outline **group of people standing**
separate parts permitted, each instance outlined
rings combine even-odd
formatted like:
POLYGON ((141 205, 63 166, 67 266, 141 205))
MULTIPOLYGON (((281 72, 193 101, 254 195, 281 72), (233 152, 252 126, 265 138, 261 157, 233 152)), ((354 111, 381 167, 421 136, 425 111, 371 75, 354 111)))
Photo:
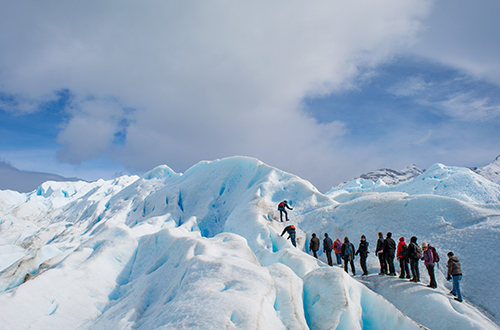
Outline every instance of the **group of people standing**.
MULTIPOLYGON (((380 270, 379 275, 397 276, 394 264, 395 256, 399 262, 401 279, 405 278, 417 283, 420 282, 419 261, 423 260, 431 281, 427 286, 431 288, 437 288, 437 283, 435 277, 434 267, 439 261, 439 256, 434 247, 424 241, 420 248, 417 242, 417 237, 413 236, 410 239, 410 244, 406 244, 404 237, 400 237, 397 247, 395 242, 392 238, 392 232, 387 232, 385 239, 382 232, 379 231, 375 254, 378 258, 380 266, 380 270)), ((331 238, 325 232, 323 242, 323 252, 326 254, 328 265, 333 266, 332 252, 335 253, 337 265, 342 266, 342 260, 344 260, 344 270, 348 273, 348 265, 350 264, 352 275, 356 275, 354 262, 356 254, 360 256, 360 264, 363 271, 363 275, 368 275, 368 273, 366 261, 369 253, 368 248, 369 244, 366 240, 365 235, 361 235, 360 243, 356 251, 353 245, 346 236, 343 243, 338 237, 334 243, 331 238)), ((454 295, 457 301, 462 302, 462 296, 460 288, 460 282, 462 278, 461 268, 459 260, 452 252, 448 252, 448 271, 447 280, 453 279, 453 289, 449 292, 454 295)), ((316 234, 312 233, 309 248, 313 253, 314 257, 318 258, 317 252, 320 247, 320 241, 316 234)), ((285 200, 279 203, 278 208, 280 212, 280 219, 283 223, 283 215, 285 215, 285 221, 289 221, 288 214, 286 209, 293 210, 288 204, 288 201, 285 200)), ((280 236, 288 233, 292 243, 296 248, 296 230, 294 225, 288 225, 284 229, 280 236)))
MULTIPOLYGON (((417 237, 413 236, 410 239, 410 244, 406 244, 404 237, 400 237, 397 247, 395 242, 392 238, 392 233, 389 231, 384 239, 383 233, 379 232, 375 253, 378 258, 380 266, 380 270, 379 275, 397 276, 394 264, 395 256, 399 262, 400 272, 399 278, 403 279, 405 278, 417 283, 420 282, 419 261, 423 260, 431 281, 427 286, 431 288, 437 288, 437 283, 435 277, 434 267, 439 261, 439 256, 434 247, 424 241, 420 247, 417 243, 417 237)), ((344 270, 348 273, 348 265, 350 264, 352 275, 356 275, 354 263, 355 256, 360 255, 360 264, 363 271, 363 275, 368 275, 366 261, 369 252, 368 249, 369 244, 366 240, 365 234, 361 236, 360 242, 357 251, 346 236, 343 243, 338 237, 335 242, 325 232, 323 242, 323 251, 326 254, 328 265, 333 266, 332 251, 336 256, 338 266, 342 266, 342 260, 344 260, 344 270)), ((448 252, 448 273, 447 280, 453 279, 453 289, 449 292, 455 296, 455 300, 462 302, 462 297, 460 286, 460 281, 462 277, 461 268, 459 260, 452 252, 448 252)), ((313 252, 314 257, 318 258, 317 253, 320 246, 319 239, 314 232, 310 241, 309 249, 313 252)))
MULTIPOLYGON (((325 232, 323 242, 323 251, 326 255, 328 265, 333 266, 332 252, 335 253, 337 265, 342 266, 342 260, 344 260, 344 268, 347 273, 349 264, 353 275, 356 275, 355 266, 354 264, 355 256, 359 254, 361 259, 360 263, 363 270, 363 275, 368 275, 366 264, 366 259, 368 255, 368 242, 363 234, 358 250, 356 250, 353 244, 349 242, 348 236, 344 238, 344 243, 338 237, 334 243, 327 233, 325 232)), ((320 244, 319 238, 313 232, 309 247, 313 254, 318 259, 317 252, 319 250, 320 244)))

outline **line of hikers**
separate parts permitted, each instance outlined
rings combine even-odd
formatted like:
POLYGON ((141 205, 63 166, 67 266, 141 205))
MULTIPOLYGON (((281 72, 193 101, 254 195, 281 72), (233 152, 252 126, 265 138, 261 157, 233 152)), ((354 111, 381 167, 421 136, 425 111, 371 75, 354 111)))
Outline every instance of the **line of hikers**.
MULTIPOLYGON (((400 237, 397 247, 395 242, 392 238, 392 233, 388 232, 385 239, 382 232, 379 232, 375 254, 379 258, 380 270, 379 275, 397 276, 394 265, 394 256, 399 261, 400 269, 400 274, 399 278, 404 279, 405 278, 417 283, 420 282, 419 261, 423 260, 431 281, 427 286, 431 288, 437 288, 437 283, 435 277, 434 267, 439 261, 439 256, 434 247, 424 241, 421 248, 417 243, 417 237, 411 236, 409 245, 404 241, 404 237, 400 237)), ((348 264, 350 264, 352 274, 356 275, 354 262, 355 256, 359 254, 360 258, 360 264, 363 271, 363 276, 368 275, 366 261, 369 252, 368 249, 369 244, 366 240, 365 235, 361 235, 360 243, 356 251, 354 245, 350 243, 348 237, 345 237, 343 244, 338 237, 334 243, 326 232, 323 242, 323 252, 326 254, 328 265, 333 266, 332 255, 332 251, 335 253, 337 265, 342 266, 342 260, 344 260, 344 270, 348 273, 348 264)), ((462 277, 460 262, 458 258, 450 251, 448 254, 448 271, 447 280, 453 279, 453 289, 449 292, 455 296, 455 300, 462 302, 462 296, 460 288, 460 281, 462 277)), ((314 257, 318 258, 317 253, 321 243, 315 233, 312 233, 309 248, 313 253, 314 257)), ((287 199, 279 203, 278 208, 280 212, 280 219, 283 223, 283 214, 285 214, 285 221, 289 221, 288 214, 286 208, 293 210, 288 204, 287 199)), ((289 225, 281 232, 281 237, 287 232, 292 243, 296 248, 296 230, 294 225, 289 225)))
MULTIPOLYGON (((437 283, 435 278, 434 267, 439 261, 439 256, 434 247, 424 241, 421 248, 417 243, 417 237, 411 237, 409 246, 406 243, 403 237, 400 238, 397 247, 395 242, 392 238, 392 232, 387 232, 385 239, 379 231, 375 254, 378 258, 380 266, 380 270, 379 275, 397 276, 394 265, 394 256, 399 260, 400 270, 400 279, 406 278, 413 282, 420 282, 419 261, 423 260, 431 281, 427 286, 431 288, 437 288, 437 283)), ((344 270, 348 273, 348 264, 350 264, 352 274, 356 275, 354 260, 356 255, 360 255, 360 264, 363 271, 363 275, 368 275, 366 261, 369 252, 368 249, 369 244, 366 240, 365 234, 361 236, 360 242, 357 251, 346 236, 343 243, 338 237, 335 242, 325 232, 323 242, 323 251, 326 254, 328 265, 333 266, 332 255, 332 251, 335 253, 337 265, 342 266, 342 260, 344 260, 344 270)), ((452 252, 448 252, 448 269, 447 280, 453 279, 453 289, 449 292, 455 296, 455 300, 462 302, 462 296, 460 288, 460 281, 462 277, 461 268, 459 260, 452 252)), ((318 258, 317 253, 320 246, 319 238, 313 233, 310 241, 309 248, 313 253, 314 257, 318 258)), ((294 236, 292 243, 296 240, 294 236)))

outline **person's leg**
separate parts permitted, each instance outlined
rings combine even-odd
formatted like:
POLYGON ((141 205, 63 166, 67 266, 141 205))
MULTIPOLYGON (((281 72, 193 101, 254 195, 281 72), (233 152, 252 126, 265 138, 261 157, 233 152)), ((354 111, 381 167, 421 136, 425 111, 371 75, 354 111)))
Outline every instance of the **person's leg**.
POLYGON ((434 275, 434 267, 430 265, 429 265, 427 266, 426 266, 430 280, 429 287, 435 287, 436 285, 434 275))
POLYGON ((348 272, 348 260, 344 259, 344 268, 345 272, 349 273, 348 272))
POLYGON ((390 275, 394 274, 394 269, 393 256, 390 255, 386 255, 386 262, 389 272, 390 275))
POLYGON ((417 259, 416 258, 415 263, 416 267, 415 265, 416 278, 416 282, 420 282, 419 264, 419 260, 417 259))
POLYGON ((333 264, 331 253, 331 251, 326 251, 327 261, 329 266, 332 266, 333 264))
POLYGON ((280 215, 280 221, 283 222, 283 217, 282 219, 283 211, 282 209, 279 209, 280 215))
POLYGON ((363 271, 363 275, 367 275, 368 273, 366 263, 366 256, 361 256, 360 260, 360 264, 363 271))
POLYGON ((316 259, 317 257, 318 259, 317 252, 316 250, 312 250, 313 254, 313 255, 316 259))
POLYGON ((400 276, 398 277, 403 278, 405 277, 405 276, 404 259, 405 258, 399 258, 400 272, 400 276))
POLYGON ((378 255, 380 267, 380 274, 385 274, 387 272, 386 269, 385 257, 384 254, 380 253, 378 255))
POLYGON ((462 297, 460 286, 460 282, 462 278, 462 275, 457 275, 453 276, 453 289, 456 295, 458 300, 462 301, 463 298, 462 297))
POLYGON ((292 234, 290 236, 292 243, 296 248, 296 233, 292 232, 292 234))
POLYGON ((350 260, 351 268, 353 276, 354 275, 356 275, 355 267, 354 265, 354 261, 352 260, 350 260))
POLYGON ((342 265, 342 262, 341 253, 335 253, 337 259, 337 263, 338 265, 342 265))
POLYGON ((403 258, 404 262, 405 271, 406 275, 406 278, 409 279, 410 277, 409 263, 408 258, 403 258))
POLYGON ((412 281, 416 281, 418 276, 417 270, 417 266, 418 260, 412 259, 411 258, 410 263, 412 275, 412 281))
POLYGON ((437 288, 437 283, 435 277, 434 266, 431 266, 431 274, 430 272, 431 280, 431 287, 433 288, 437 288))

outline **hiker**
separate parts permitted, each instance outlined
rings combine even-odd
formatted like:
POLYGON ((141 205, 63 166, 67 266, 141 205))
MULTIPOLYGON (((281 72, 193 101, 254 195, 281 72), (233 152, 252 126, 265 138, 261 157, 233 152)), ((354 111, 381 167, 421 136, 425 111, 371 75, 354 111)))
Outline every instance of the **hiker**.
POLYGON ((366 239, 365 235, 362 235, 360 241, 358 248, 358 249, 355 253, 355 255, 360 255, 360 264, 363 271, 363 275, 368 275, 367 267, 366 264, 366 260, 369 252, 368 249, 369 244, 366 240, 366 239))
POLYGON ((418 263, 420 259, 423 255, 421 250, 417 243, 417 237, 413 236, 412 236, 410 240, 410 244, 408 247, 408 254, 410 262, 410 267, 412 275, 412 277, 409 281, 416 282, 420 282, 419 267, 418 263))
POLYGON ((394 258, 396 249, 396 245, 394 240, 390 237, 392 237, 392 232, 388 232, 384 241, 383 249, 383 253, 386 261, 387 266, 389 270, 389 276, 396 276, 394 264, 394 258))
POLYGON ((333 247, 335 254, 337 263, 341 268, 342 264, 341 251, 343 243, 341 241, 338 237, 334 243, 333 247))
POLYGON ((425 267, 426 267, 430 278, 430 282, 428 286, 426 287, 437 288, 437 284, 435 279, 434 268, 434 255, 431 248, 430 244, 426 243, 427 242, 422 242, 423 259, 424 261, 425 267))
POLYGON ((348 237, 345 237, 344 240, 341 251, 342 258, 344 259, 344 269, 348 274, 348 263, 350 263, 352 272, 354 277, 356 275, 354 263, 355 255, 354 253, 355 251, 353 244, 349 242, 349 241, 348 237))
POLYGON ((400 237, 398 245, 397 250, 396 256, 399 261, 400 269, 400 274, 399 278, 405 278, 405 274, 407 279, 410 279, 409 263, 408 254, 408 247, 404 241, 404 237, 400 237))
POLYGON ((462 303, 462 296, 460 286, 460 282, 462 278, 461 266, 458 257, 454 256, 453 252, 449 251, 447 255, 449 257, 447 267, 448 267, 447 280, 453 279, 453 284, 452 291, 449 292, 456 297, 454 299, 462 303))
POLYGON ((387 266, 385 258, 383 252, 383 248, 384 242, 383 233, 379 231, 378 236, 377 244, 376 248, 375 255, 378 256, 380 266, 380 270, 379 275, 383 275, 387 273, 387 266))
POLYGON ((313 234, 312 232, 312 237, 310 241, 309 248, 313 253, 314 258, 318 258, 317 253, 318 249, 319 251, 320 243, 319 239, 314 232, 313 234))
POLYGON ((283 221, 283 214, 284 212, 286 221, 289 221, 288 214, 286 210, 287 207, 289 210, 293 210, 293 208, 292 208, 288 205, 288 201, 287 200, 283 200, 285 201, 280 202, 278 206, 278 210, 280 211, 280 219, 282 223, 283 221))
POLYGON ((291 225, 285 227, 282 233, 281 234, 282 237, 286 231, 289 235, 290 236, 286 239, 291 239, 292 244, 296 247, 296 231, 295 226, 291 225))
POLYGON ((324 236, 325 237, 323 241, 323 253, 324 251, 327 257, 327 261, 329 266, 333 266, 332 257, 331 258, 332 248, 333 243, 331 239, 332 238, 329 238, 327 233, 325 233, 324 236))

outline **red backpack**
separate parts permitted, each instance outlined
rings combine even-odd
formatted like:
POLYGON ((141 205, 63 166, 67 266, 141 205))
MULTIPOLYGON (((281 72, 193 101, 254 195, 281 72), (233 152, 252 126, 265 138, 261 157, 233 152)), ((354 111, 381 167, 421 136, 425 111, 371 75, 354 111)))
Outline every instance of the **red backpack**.
POLYGON ((435 262, 439 262, 440 258, 439 260, 439 256, 437 252, 433 246, 430 246, 431 251, 433 256, 433 261, 435 262))

